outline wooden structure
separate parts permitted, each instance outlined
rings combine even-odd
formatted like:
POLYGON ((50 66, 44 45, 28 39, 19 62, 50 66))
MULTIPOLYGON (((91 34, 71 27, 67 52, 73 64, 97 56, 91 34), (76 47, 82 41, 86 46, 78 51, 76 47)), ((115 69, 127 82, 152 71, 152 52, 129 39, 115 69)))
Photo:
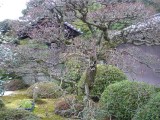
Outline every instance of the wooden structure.
POLYGON ((82 33, 80 29, 76 29, 75 27, 70 24, 66 22, 64 23, 65 37, 67 39, 71 39, 76 37, 82 34, 83 34, 83 31, 82 33))

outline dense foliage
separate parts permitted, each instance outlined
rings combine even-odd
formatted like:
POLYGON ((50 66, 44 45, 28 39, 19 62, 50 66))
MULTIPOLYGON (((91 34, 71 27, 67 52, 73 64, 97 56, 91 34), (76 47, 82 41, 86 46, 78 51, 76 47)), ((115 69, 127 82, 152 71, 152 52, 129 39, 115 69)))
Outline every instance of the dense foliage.
POLYGON ((33 97, 35 96, 39 98, 56 98, 62 95, 62 93, 59 86, 56 84, 52 82, 38 82, 40 83, 36 83, 28 88, 27 93, 27 94, 29 97, 33 97))
POLYGON ((102 95, 100 100, 102 107, 102 108, 106 113, 107 116, 111 116, 117 119, 118 120, 129 120, 133 117, 136 112, 138 108, 140 108, 145 104, 146 104, 151 97, 155 92, 155 91, 154 87, 148 85, 143 83, 134 82, 128 81, 123 81, 121 82, 109 85, 105 90, 102 95))
POLYGON ((82 72, 81 68, 82 69, 84 65, 83 64, 80 60, 77 60, 73 58, 71 58, 65 62, 65 66, 67 70, 66 69, 67 73, 65 75, 65 79, 71 81, 77 82, 81 77, 82 72))
POLYGON ((153 96, 145 106, 138 111, 132 120, 159 120, 160 118, 160 92, 157 93, 157 94, 153 96))
MULTIPOLYGON (((97 68, 96 75, 93 87, 90 92, 91 96, 96 96, 100 97, 106 87, 111 84, 122 81, 122 80, 126 80, 127 79, 125 75, 121 70, 114 66, 108 65, 110 66, 104 65, 99 65, 101 64, 97 65, 97 68)), ((81 91, 81 87, 82 89, 84 85, 85 75, 87 73, 84 73, 80 80, 78 84, 79 89, 79 93, 81 91)))
POLYGON ((65 83, 62 84, 62 88, 63 88, 69 92, 70 93, 75 93, 75 90, 77 82, 80 80, 82 74, 85 67, 84 66, 85 64, 81 61, 79 59, 73 58, 69 58, 71 59, 66 60, 65 65, 65 72, 66 70, 64 77, 65 83))

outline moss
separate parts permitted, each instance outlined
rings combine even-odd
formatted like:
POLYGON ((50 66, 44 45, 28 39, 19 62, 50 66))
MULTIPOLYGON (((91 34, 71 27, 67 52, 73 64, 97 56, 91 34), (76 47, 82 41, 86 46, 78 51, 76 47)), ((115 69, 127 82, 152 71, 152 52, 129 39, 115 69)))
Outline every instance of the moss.
POLYGON ((11 108, 17 108, 20 101, 24 99, 28 99, 28 97, 24 94, 12 94, 14 95, 7 96, 3 96, 2 98, 6 106, 6 107, 11 108))
MULTIPOLYGON (((54 107, 56 99, 41 99, 37 101, 35 105, 35 108, 33 114, 34 114, 39 117, 43 120, 63 120, 63 118, 59 116, 54 114, 54 107)), ((25 94, 26 90, 22 90, 20 91, 15 91, 16 94, 9 96, 3 96, 2 98, 4 102, 6 107, 9 109, 15 109, 19 107, 19 104, 21 100, 33 100, 31 99, 25 94)))
POLYGON ((76 28, 81 29, 83 32, 83 37, 87 40, 89 38, 91 38, 91 32, 88 26, 87 25, 87 24, 80 20, 76 20, 76 21, 72 23, 75 27, 76 25, 76 28))
POLYGON ((134 115, 135 114, 137 109, 141 107, 148 102, 148 101, 155 92, 156 92, 154 87, 143 83, 134 82, 128 81, 123 81, 113 84, 109 85, 105 90, 102 95, 100 101, 102 108, 106 113, 106 115, 115 117, 116 119, 117 120, 131 120, 131 119, 134 115))
POLYGON ((54 113, 54 109, 55 101, 57 100, 51 99, 42 99, 43 103, 44 104, 36 104, 34 111, 34 115, 35 114, 40 117, 43 119, 41 120, 63 120, 63 118, 58 115, 55 115, 54 113))
POLYGON ((133 119, 134 120, 160 120, 160 92, 158 92, 158 93, 154 95, 144 107, 139 110, 138 111, 135 115, 133 119))
MULTIPOLYGON (((119 69, 116 67, 109 65, 110 66, 104 65, 97 65, 97 70, 95 79, 93 87, 90 92, 91 96, 96 96, 100 97, 105 88, 109 85, 113 83, 118 82, 124 80, 126 80, 127 79, 123 72, 119 69)), ((78 84, 79 93, 81 94, 82 93, 82 89, 84 89, 84 82, 86 73, 83 73, 83 74, 78 84)))
POLYGON ((27 39, 23 39, 25 40, 20 40, 20 45, 24 45, 29 44, 29 40, 27 39))

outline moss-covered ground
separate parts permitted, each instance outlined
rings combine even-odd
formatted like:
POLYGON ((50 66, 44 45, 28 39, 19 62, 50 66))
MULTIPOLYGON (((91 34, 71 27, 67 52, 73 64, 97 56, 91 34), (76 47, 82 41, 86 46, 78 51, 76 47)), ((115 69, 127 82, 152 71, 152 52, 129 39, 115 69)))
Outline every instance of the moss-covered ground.
MULTIPOLYGON (((41 120, 63 120, 65 119, 59 116, 54 114, 54 107, 56 99, 41 99, 37 101, 35 105, 35 109, 34 109, 33 113, 41 118, 43 119, 41 120)), ((3 96, 2 99, 4 102, 6 107, 9 108, 18 108, 19 106, 20 101, 25 99, 29 99, 32 100, 25 94, 25 90, 21 90, 23 91, 15 91, 15 94, 14 94, 7 96, 3 96)))

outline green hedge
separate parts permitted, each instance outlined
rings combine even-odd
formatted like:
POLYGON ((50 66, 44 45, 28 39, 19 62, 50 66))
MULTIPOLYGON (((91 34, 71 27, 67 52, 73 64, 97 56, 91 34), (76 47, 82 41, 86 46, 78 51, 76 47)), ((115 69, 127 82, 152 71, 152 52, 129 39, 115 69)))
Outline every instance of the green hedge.
MULTIPOLYGON (((121 70, 114 66, 108 65, 110 66, 104 65, 99 65, 101 64, 97 65, 97 70, 95 79, 93 88, 92 88, 90 92, 91 96, 96 96, 100 97, 103 92, 106 86, 107 87, 109 85, 114 83, 117 82, 124 80, 128 79, 127 78, 123 72, 121 70)), ((84 89, 84 82, 86 73, 84 73, 81 78, 78 84, 79 91, 80 95, 82 93, 82 89, 84 89)))
POLYGON ((24 110, 12 109, 2 109, 4 110, 0 110, 0 120, 40 120, 40 118, 34 115, 30 112, 24 110))
POLYGON ((140 109, 134 117, 133 120, 160 120, 160 92, 159 92, 155 95, 154 95, 144 107, 140 109))
POLYGON ((62 95, 62 91, 61 91, 59 86, 53 82, 39 82, 37 83, 36 83, 28 88, 27 93, 27 94, 29 97, 33 97, 33 95, 37 96, 39 98, 56 98, 61 96, 62 95), (35 90, 36 89, 38 90, 35 90))
POLYGON ((107 116, 111 116, 115 118, 117 119, 115 120, 131 120, 136 112, 137 108, 139 108, 146 104, 152 95, 153 94, 155 93, 155 90, 153 86, 150 86, 146 84, 142 83, 127 81, 123 81, 121 82, 109 85, 105 90, 102 95, 100 101, 101 105, 103 106, 102 109, 103 110, 105 111, 107 116))

